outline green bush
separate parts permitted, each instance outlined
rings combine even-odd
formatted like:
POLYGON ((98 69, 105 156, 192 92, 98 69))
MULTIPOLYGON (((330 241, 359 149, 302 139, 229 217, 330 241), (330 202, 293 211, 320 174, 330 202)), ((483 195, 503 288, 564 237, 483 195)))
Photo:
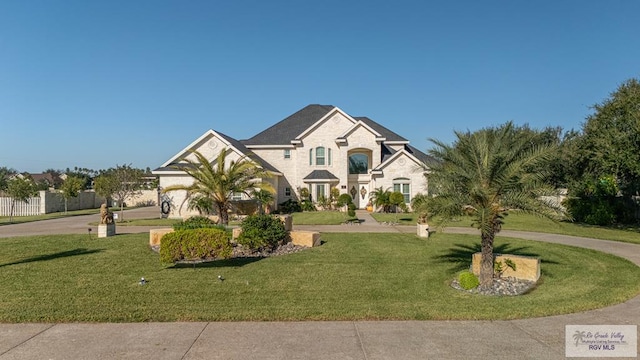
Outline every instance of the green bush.
POLYGON ((299 202, 296 201, 291 199, 286 200, 288 201, 283 202, 278 205, 278 212, 281 213, 286 214, 290 214, 296 212, 302 212, 302 208, 299 202))
POLYGON ((194 229, 209 228, 214 228, 225 229, 224 225, 218 225, 217 223, 206 217, 200 216, 194 216, 182 221, 181 221, 173 225, 173 229, 177 231, 180 230, 194 229))
POLYGON ((461 273, 460 273, 458 277, 458 281, 460 285, 463 289, 468 290, 476 288, 479 284, 479 280, 477 276, 471 272, 470 271, 466 271, 461 273))
POLYGON ((348 211, 347 213, 349 217, 355 217, 356 215, 356 208, 355 204, 351 203, 349 203, 348 206, 348 211))
POLYGON ((597 179, 584 179, 572 186, 569 193, 570 197, 563 203, 575 221, 593 225, 597 225, 604 226, 616 223, 632 223, 636 221, 635 216, 635 204, 627 198, 618 195, 620 191, 615 177, 610 175, 601 177, 597 179))
POLYGON ((289 236, 284 224, 279 218, 268 215, 254 215, 246 218, 241 225, 242 231, 237 240, 239 244, 246 246, 252 249, 265 248, 273 248, 280 244, 286 243, 289 239, 289 236))
POLYGON ((160 260, 163 262, 175 262, 183 260, 194 260, 218 258, 229 258, 232 254, 232 247, 229 241, 229 235, 225 230, 217 228, 203 228, 199 229, 188 229, 178 230, 172 233, 165 234, 162 238, 160 249, 160 260))
POLYGON ((337 206, 341 207, 352 203, 352 196, 351 198, 350 194, 344 193, 340 195, 339 196, 337 200, 337 206))

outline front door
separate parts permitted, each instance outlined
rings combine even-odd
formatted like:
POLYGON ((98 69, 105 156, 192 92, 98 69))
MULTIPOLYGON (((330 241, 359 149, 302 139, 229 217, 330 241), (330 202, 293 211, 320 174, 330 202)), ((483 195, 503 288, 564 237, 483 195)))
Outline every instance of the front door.
POLYGON ((352 197, 354 203, 357 209, 365 209, 367 205, 369 197, 369 182, 354 182, 349 184, 349 193, 352 197))

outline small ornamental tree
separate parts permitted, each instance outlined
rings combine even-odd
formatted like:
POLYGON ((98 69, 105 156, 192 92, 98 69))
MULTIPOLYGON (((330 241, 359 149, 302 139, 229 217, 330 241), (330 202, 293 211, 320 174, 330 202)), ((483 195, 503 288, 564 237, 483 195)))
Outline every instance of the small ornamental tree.
POLYGON ((65 215, 68 210, 68 199, 77 197, 84 188, 84 180, 78 177, 72 176, 68 176, 61 186, 60 189, 65 202, 65 215))
POLYGON ((337 202, 340 195, 340 191, 337 187, 333 186, 330 190, 330 198, 329 198, 331 205, 334 209, 337 207, 338 207, 337 202))
POLYGON ((20 177, 15 177, 15 178, 8 180, 6 194, 11 198, 10 217, 9 222, 12 222, 13 215, 15 210, 15 206, 16 202, 21 202, 28 203, 30 198, 36 195, 37 193, 35 185, 31 180, 20 177))
POLYGON ((94 189, 97 194, 105 198, 105 201, 108 203, 112 198, 115 192, 118 185, 115 177, 110 174, 104 173, 94 178, 94 189))
POLYGON ((389 204, 394 207, 395 217, 395 222, 397 222, 398 218, 398 208, 402 209, 406 208, 406 204, 404 202, 404 196, 402 193, 398 192, 392 192, 389 196, 389 204))
POLYGON ((102 172, 95 181, 95 188, 98 193, 106 198, 111 198, 119 203, 120 207, 120 221, 124 220, 123 211, 125 201, 141 193, 142 184, 142 179, 144 175, 144 170, 134 168, 129 165, 117 165, 116 168, 112 168, 102 172))
MULTIPOLYGON (((353 206, 354 210, 350 211, 351 209, 350 205, 353 205, 353 201, 351 196, 346 193, 342 193, 344 194, 339 195, 337 199, 336 205, 341 208, 346 207, 346 209, 345 214, 351 217, 355 216, 355 205, 353 206), (353 214, 350 213, 353 212, 353 214)), ((346 222, 346 217, 345 220, 346 222)))

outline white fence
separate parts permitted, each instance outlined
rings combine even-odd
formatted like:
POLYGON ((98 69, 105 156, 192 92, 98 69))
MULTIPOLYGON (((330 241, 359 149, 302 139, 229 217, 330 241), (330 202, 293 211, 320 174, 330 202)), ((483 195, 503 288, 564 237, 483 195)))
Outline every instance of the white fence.
MULTIPOLYGON (((40 215, 40 209, 41 197, 31 197, 27 203, 18 201, 15 202, 13 212, 13 216, 19 216, 40 215)), ((10 216, 11 212, 12 203, 12 199, 7 197, 0 197, 0 216, 10 216)))
MULTIPOLYGON (((39 196, 30 198, 27 203, 16 201, 13 213, 13 216, 28 216, 59 212, 65 211, 65 200, 60 192, 52 191, 40 191, 39 196)), ((84 191, 77 196, 67 200, 67 208, 69 211, 76 210, 98 208, 105 200, 93 191, 84 191)), ((142 205, 140 206, 157 205, 158 192, 155 190, 143 190, 133 198, 126 201, 125 204, 129 206, 142 205)), ((0 196, 0 216, 10 216, 12 199, 9 197, 4 197, 0 196)))

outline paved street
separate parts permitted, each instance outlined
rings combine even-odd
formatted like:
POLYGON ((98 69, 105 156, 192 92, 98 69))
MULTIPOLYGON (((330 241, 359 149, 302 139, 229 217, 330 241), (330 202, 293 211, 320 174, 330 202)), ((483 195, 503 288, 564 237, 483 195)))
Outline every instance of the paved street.
MULTIPOLYGON (((57 324, 0 324, 0 360, 13 359, 295 359, 517 359, 565 359, 565 325, 591 324, 640 325, 640 296, 623 303, 603 309, 567 315, 508 321, 355 321, 333 322, 232 322, 89 324, 85 323, 57 324)), ((549 234, 510 231, 504 230, 500 235, 585 247, 614 254, 628 259, 640 266, 640 245, 549 234)), ((18 225, 0 226, 0 237, 54 233, 87 233, 87 222, 99 220, 98 214, 18 225)), ((296 226, 296 228, 326 232, 332 231, 375 232, 415 232, 414 226, 391 226, 378 224, 366 213, 359 213, 359 217, 366 220, 360 225, 312 226, 296 226)), ((124 218, 159 216, 158 208, 145 208, 128 211, 124 218)), ((117 233, 147 231, 146 227, 130 227, 120 226, 117 233)), ((446 232, 473 233, 474 229, 450 228, 446 232)))

